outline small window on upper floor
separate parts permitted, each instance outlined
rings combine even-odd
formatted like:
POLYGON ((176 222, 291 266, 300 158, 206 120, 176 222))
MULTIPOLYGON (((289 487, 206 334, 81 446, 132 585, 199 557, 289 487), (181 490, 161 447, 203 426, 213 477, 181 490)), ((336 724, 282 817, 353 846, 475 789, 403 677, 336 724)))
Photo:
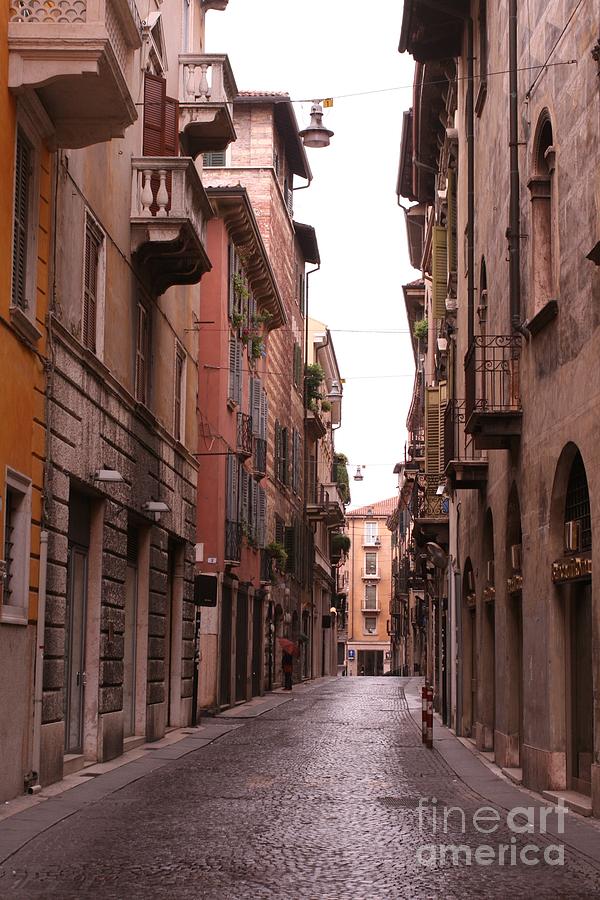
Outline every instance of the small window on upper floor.
POLYGON ((530 318, 550 300, 556 298, 557 237, 555 231, 558 215, 555 176, 555 151, 552 124, 548 113, 544 110, 537 125, 534 147, 534 174, 528 182, 531 202, 531 257, 533 309, 528 311, 530 318))
POLYGON ((175 356, 174 379, 174 427, 173 431, 175 440, 183 442, 185 433, 185 388, 186 366, 186 353, 182 346, 176 341, 175 356))
POLYGON ((488 66, 488 37, 487 14, 487 0, 479 0, 478 11, 478 35, 479 39, 478 56, 478 83, 476 89, 475 111, 478 117, 482 113, 487 94, 488 66))
POLYGON ((93 353, 101 356, 103 340, 104 305, 105 265, 105 235, 99 225, 90 214, 86 212, 85 223, 84 259, 82 310, 82 330, 81 337, 83 345, 93 353))
POLYGON ((151 328, 151 311, 149 305, 138 298, 136 311, 137 315, 136 332, 135 371, 135 397, 138 402, 148 406, 149 399, 151 328))
POLYGON ((203 165, 206 167, 226 167, 226 150, 222 151, 217 151, 205 152, 203 155, 203 165))
POLYGON ((38 253, 37 249, 39 212, 39 143, 33 127, 25 115, 21 115, 16 134, 14 166, 11 308, 11 319, 16 328, 30 340, 34 340, 40 336, 35 325, 36 308, 38 253))

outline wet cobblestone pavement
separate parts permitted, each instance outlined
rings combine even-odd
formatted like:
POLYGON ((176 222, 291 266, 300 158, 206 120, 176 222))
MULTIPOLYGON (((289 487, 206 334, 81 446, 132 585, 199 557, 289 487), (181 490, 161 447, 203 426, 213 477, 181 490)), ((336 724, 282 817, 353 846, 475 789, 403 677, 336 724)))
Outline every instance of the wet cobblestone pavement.
POLYGON ((600 871, 586 858, 566 848, 564 866, 511 864, 510 850, 503 865, 454 865, 448 857, 444 865, 426 867, 419 862, 419 848, 432 843, 468 845, 473 851, 482 844, 514 846, 517 859, 523 846, 534 841, 542 854, 550 841, 540 836, 513 835, 502 812, 502 824, 493 835, 479 835, 472 826, 473 811, 487 804, 462 782, 435 751, 425 750, 404 698, 402 678, 338 678, 295 695, 292 701, 244 724, 221 739, 91 804, 37 837, 0 867, 0 897, 123 900, 138 898, 289 898, 373 900, 377 898, 585 897, 600 896, 600 871), (458 816, 452 817, 448 834, 431 835, 431 820, 425 817, 419 829, 419 798, 437 798, 438 807, 460 806, 472 827, 463 835, 458 816))

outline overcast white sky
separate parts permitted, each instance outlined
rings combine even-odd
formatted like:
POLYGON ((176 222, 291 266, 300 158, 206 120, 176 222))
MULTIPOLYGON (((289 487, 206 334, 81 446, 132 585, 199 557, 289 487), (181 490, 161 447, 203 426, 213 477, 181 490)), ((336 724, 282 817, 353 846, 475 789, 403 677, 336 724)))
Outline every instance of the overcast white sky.
MULTIPOLYGON (((321 271, 310 277, 310 314, 326 323, 331 330, 344 385, 343 423, 336 435, 336 450, 346 453, 352 465, 365 464, 363 483, 351 481, 352 506, 362 505, 395 495, 398 484, 392 468, 403 457, 406 416, 412 389, 413 367, 401 286, 417 276, 408 260, 403 212, 398 206, 395 193, 403 110, 411 106, 413 66, 410 57, 397 53, 403 4, 389 1, 368 5, 358 0, 230 0, 227 11, 207 14, 207 52, 228 52, 239 90, 258 89, 288 92, 293 100, 327 97, 404 85, 401 90, 335 100, 333 109, 326 110, 324 123, 336 133, 329 148, 307 150, 314 178, 310 189, 295 193, 295 218, 316 227, 322 263, 321 271), (401 330, 405 333, 377 334, 377 330, 401 330)), ((294 105, 301 128, 308 124, 310 103, 294 105)))

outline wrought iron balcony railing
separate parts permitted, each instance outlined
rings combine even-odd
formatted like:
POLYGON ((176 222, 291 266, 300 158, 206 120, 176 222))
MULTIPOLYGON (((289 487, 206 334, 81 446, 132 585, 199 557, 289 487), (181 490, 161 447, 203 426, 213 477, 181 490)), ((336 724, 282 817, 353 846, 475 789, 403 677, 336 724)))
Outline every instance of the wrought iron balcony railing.
POLYGON ((226 520, 225 525, 225 558, 226 562, 235 563, 239 563, 241 559, 242 537, 242 528, 241 523, 226 520))
POLYGON ((444 484, 445 478, 443 473, 432 474, 420 474, 417 479, 416 518, 421 519, 433 519, 446 520, 448 517, 448 499, 438 492, 440 485, 444 484))
POLYGON ((475 413, 518 413, 522 411, 520 391, 520 360, 522 344, 522 337, 519 333, 506 335, 476 335, 465 357, 466 399, 465 409, 467 428, 471 416, 475 413))
POLYGON ((253 446, 252 423, 252 417, 239 411, 237 414, 237 433, 236 448, 238 454, 247 458, 252 455, 253 446))
POLYGON ((463 462, 481 461, 485 459, 485 454, 476 447, 472 436, 464 431, 467 419, 465 400, 452 399, 447 402, 444 415, 444 467, 446 468, 451 461, 455 460, 463 462))

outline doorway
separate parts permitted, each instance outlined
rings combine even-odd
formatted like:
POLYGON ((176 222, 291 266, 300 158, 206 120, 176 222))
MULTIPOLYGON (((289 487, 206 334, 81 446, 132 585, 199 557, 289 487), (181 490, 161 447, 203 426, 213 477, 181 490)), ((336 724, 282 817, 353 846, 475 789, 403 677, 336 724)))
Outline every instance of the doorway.
POLYGON ((261 692, 261 680, 262 670, 261 663, 263 658, 262 649, 262 600, 254 596, 253 601, 252 632, 252 696, 258 696, 261 692))
POLYGON ((384 654, 383 650, 358 650, 357 655, 357 667, 358 675, 369 676, 383 676, 384 670, 384 654))
POLYGON ((220 660, 219 689, 219 703, 222 707, 231 705, 231 654, 232 632, 232 594, 230 585, 224 583, 222 589, 219 656, 220 660))
POLYGON ((126 572, 125 589, 123 668, 123 732, 125 738, 135 734, 136 697, 137 628, 138 596, 138 575, 137 564, 128 561, 126 572))
POLYGON ((70 754, 79 754, 83 752, 83 733, 85 677, 85 632, 86 628, 88 552, 87 548, 72 545, 69 550, 66 629, 65 642, 65 753, 70 754))
POLYGON ((236 659, 235 678, 235 698, 236 702, 241 702, 247 700, 246 693, 247 670, 248 654, 248 595, 246 591, 238 590, 236 608, 236 634, 235 655, 236 659))
POLYGON ((568 727, 567 760, 568 788, 591 796, 591 766, 593 758, 593 683, 592 660, 592 598, 591 583, 572 585, 567 609, 568 629, 567 688, 568 708, 567 723, 568 727))

